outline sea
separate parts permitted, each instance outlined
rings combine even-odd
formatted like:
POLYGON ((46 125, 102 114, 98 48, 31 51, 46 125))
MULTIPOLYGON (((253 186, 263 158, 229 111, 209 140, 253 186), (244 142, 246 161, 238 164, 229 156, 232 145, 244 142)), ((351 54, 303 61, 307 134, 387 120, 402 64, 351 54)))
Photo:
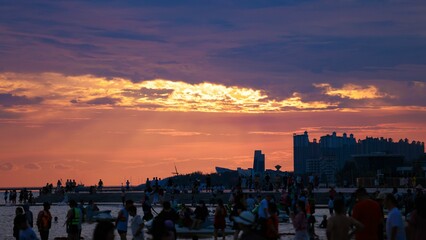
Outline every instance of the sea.
MULTIPOLYGON (((3 193, 0 193, 0 240, 14 240, 13 233, 13 220, 15 216, 15 210, 17 206, 13 206, 8 204, 4 205, 3 197, 3 193)), ((67 205, 52 205, 50 210, 53 218, 58 217, 58 222, 52 222, 49 239, 53 239, 56 237, 67 237, 66 230, 64 223, 66 219, 66 215, 69 208, 67 205)), ((106 210, 110 210, 112 216, 116 216, 122 207, 121 203, 110 203, 108 204, 97 204, 101 211, 106 210)), ((82 237, 85 239, 92 239, 93 232, 96 225, 96 223, 82 223, 82 237)), ((280 233, 294 233, 294 229, 291 223, 280 223, 279 228, 280 233)), ((328 215, 328 209, 317 209, 315 216, 317 221, 316 226, 318 226, 322 219, 323 215, 328 215)), ((37 205, 35 206, 30 206, 30 210, 33 212, 34 218, 34 223, 38 213, 43 209, 42 205, 37 205)), ((320 239, 326 239, 325 230, 317 227, 315 230, 320 239)), ((280 237, 282 239, 289 240, 295 237, 292 235, 285 235, 280 237)), ((132 239, 130 228, 127 235, 127 239, 132 239)), ((138 207, 138 213, 142 212, 140 204, 138 207)), ((162 210, 158 207, 153 208, 158 212, 162 210)), ((233 239, 232 235, 225 238, 229 240, 233 239)), ((34 227, 34 230, 38 236, 37 227, 34 227)), ((116 234, 115 239, 119 239, 118 233, 116 234)), ((146 239, 148 239, 148 235, 146 235, 146 239)), ((211 239, 213 239, 212 235, 211 239)))

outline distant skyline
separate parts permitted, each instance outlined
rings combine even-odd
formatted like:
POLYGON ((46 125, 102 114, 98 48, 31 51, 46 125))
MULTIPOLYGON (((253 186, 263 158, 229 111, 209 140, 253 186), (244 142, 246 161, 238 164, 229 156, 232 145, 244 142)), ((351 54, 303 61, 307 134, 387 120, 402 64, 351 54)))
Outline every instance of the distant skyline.
POLYGON ((0 14, 0 186, 35 186, 70 178, 92 185, 102 178, 106 185, 118 185, 131 178, 134 184, 147 178, 171 176, 175 165, 182 174, 196 171, 213 172, 215 166, 248 168, 252 166, 254 150, 259 149, 265 154, 266 168, 273 168, 278 164, 285 170, 293 170, 292 134, 308 131, 311 139, 333 132, 354 134, 357 139, 367 136, 426 141, 426 1, 229 1, 167 0, 127 2, 107 1, 98 2, 36 1, 27 2, 1 1, 0 14))

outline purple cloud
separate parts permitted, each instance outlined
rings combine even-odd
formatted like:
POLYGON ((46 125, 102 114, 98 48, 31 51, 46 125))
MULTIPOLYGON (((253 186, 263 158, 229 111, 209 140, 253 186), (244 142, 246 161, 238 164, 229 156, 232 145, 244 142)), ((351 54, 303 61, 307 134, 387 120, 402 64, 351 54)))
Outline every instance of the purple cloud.
POLYGON ((0 105, 7 106, 26 105, 40 104, 43 100, 44 99, 40 97, 30 98, 26 97, 28 96, 18 96, 7 93, 3 93, 2 95, 0 92, 0 105))

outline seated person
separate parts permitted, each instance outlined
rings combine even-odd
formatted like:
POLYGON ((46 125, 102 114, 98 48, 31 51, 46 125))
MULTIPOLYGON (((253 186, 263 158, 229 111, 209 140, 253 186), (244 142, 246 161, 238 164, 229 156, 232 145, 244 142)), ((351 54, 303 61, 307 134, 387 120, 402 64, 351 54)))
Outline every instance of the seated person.
POLYGON ((192 225, 192 229, 196 229, 200 228, 201 224, 205 222, 209 214, 209 213, 204 201, 200 201, 200 203, 196 208, 194 212, 195 217, 192 225))
POLYGON ((323 215, 323 219, 319 226, 321 228, 327 228, 327 216, 325 215, 323 215))

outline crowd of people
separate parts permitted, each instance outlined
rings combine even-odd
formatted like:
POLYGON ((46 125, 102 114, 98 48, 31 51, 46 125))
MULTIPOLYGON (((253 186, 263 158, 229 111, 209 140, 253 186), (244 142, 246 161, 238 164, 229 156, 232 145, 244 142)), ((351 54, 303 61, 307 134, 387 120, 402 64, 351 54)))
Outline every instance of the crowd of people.
POLYGON ((17 203, 22 204, 27 204, 25 203, 33 204, 35 200, 33 195, 32 191, 29 190, 25 188, 23 188, 18 193, 16 189, 9 190, 5 190, 4 195, 4 200, 5 204, 9 204, 16 205, 17 203))
MULTIPOLYGON (((315 232, 316 224, 315 212, 317 208, 314 196, 314 183, 304 186, 303 182, 296 180, 282 190, 280 198, 275 198, 276 194, 262 194, 254 192, 244 192, 239 184, 232 189, 228 204, 219 199, 214 203, 214 211, 210 211, 203 200, 192 206, 178 204, 172 193, 169 201, 155 197, 161 187, 154 182, 150 192, 146 192, 142 201, 142 212, 139 216, 137 208, 132 200, 124 200, 123 207, 118 213, 115 223, 98 223, 93 234, 93 239, 114 239, 114 234, 118 235, 121 240, 126 239, 129 228, 134 239, 144 239, 144 234, 145 223, 151 221, 148 232, 154 239, 177 239, 176 226, 185 227, 190 230, 203 228, 212 216, 214 229, 213 236, 215 240, 219 237, 225 238, 227 228, 231 224, 235 239, 279 239, 282 233, 280 233, 278 215, 284 212, 288 215, 294 230, 294 239, 298 240, 319 239, 315 232), (158 213, 154 210, 151 199, 162 205, 163 209, 158 213)), ((330 217, 324 216, 318 227, 326 229, 327 239, 334 240, 352 239, 361 240, 378 239, 415 240, 426 239, 426 198, 420 186, 413 191, 409 188, 405 194, 400 192, 395 188, 391 193, 369 192, 364 188, 360 188, 351 195, 346 195, 331 188, 328 193, 329 197, 328 205, 330 217)), ((80 239, 83 221, 90 221, 93 212, 99 210, 92 201, 85 207, 82 201, 79 205, 75 200, 70 200, 66 220, 68 239, 80 239)), ((28 204, 17 208, 13 227, 15 239, 34 239, 33 228, 33 216, 28 204)), ((37 216, 36 224, 41 240, 49 239, 49 231, 51 227, 52 217, 49 211, 50 205, 46 202, 43 209, 37 216)))

